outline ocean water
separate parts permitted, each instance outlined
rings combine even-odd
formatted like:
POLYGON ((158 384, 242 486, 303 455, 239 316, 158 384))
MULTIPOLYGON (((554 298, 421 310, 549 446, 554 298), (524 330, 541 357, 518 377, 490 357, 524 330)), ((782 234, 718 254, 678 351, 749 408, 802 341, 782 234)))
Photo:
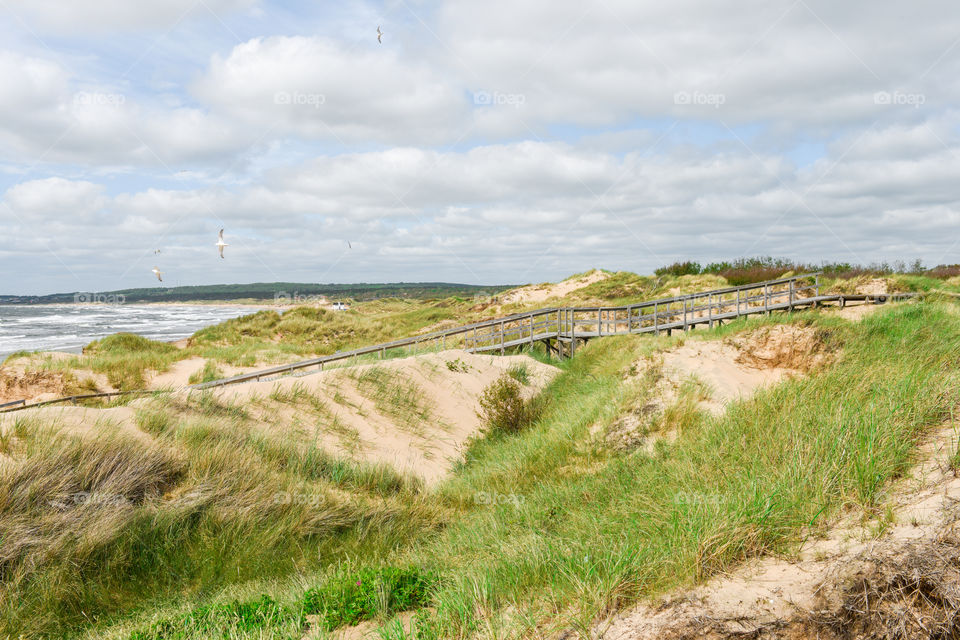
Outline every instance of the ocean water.
POLYGON ((256 308, 206 305, 75 304, 34 306, 20 305, 0 305, 0 358, 20 350, 37 351, 63 351, 78 352, 91 341, 118 332, 134 333, 153 340, 172 341, 190 336, 199 329, 232 318, 257 312, 256 308))

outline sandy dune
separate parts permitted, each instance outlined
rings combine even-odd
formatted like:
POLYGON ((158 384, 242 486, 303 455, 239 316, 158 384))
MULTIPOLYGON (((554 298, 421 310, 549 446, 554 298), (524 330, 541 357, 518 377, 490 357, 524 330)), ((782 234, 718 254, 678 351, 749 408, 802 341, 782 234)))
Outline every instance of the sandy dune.
MULTIPOLYGON (((385 463, 415 475, 431 485, 444 477, 461 457, 464 445, 484 427, 478 413, 478 399, 484 388, 513 366, 525 369, 528 379, 523 392, 531 396, 549 383, 559 370, 525 356, 482 356, 453 350, 387 361, 378 364, 317 371, 309 375, 227 386, 210 392, 221 403, 242 406, 253 419, 252 427, 276 436, 279 432, 308 446, 318 445, 329 452, 368 462, 385 463)), ((106 410, 58 406, 30 409, 18 413, 0 414, 0 430, 9 428, 17 418, 36 417, 71 433, 96 433, 98 426, 108 423, 124 430, 137 430, 140 437, 152 437, 136 429, 135 410, 151 403, 150 399, 139 399, 122 408, 106 410)), ((181 361, 165 380, 178 382, 203 365, 202 358, 181 361)), ((181 389, 172 393, 171 400, 185 401, 191 392, 181 389)))
MULTIPOLYGON (((864 579, 882 583, 884 573, 901 569, 904 557, 922 558, 924 554, 935 554, 960 517, 954 505, 960 500, 960 481, 948 462, 958 446, 957 426, 946 424, 931 434, 912 473, 892 488, 890 502, 894 523, 880 536, 873 535, 859 513, 848 514, 822 538, 807 543, 796 558, 764 558, 749 562, 727 576, 720 576, 692 590, 676 592, 653 603, 644 603, 605 622, 596 632, 602 640, 637 640, 705 638, 782 637, 833 637, 817 634, 816 620, 830 618, 842 605, 846 589, 864 579)), ((922 606, 904 590, 902 597, 897 593, 883 594, 894 602, 892 608, 904 611, 911 626, 920 620, 916 612, 922 606)))
POLYGON ((298 387, 311 393, 325 406, 330 415, 320 421, 299 409, 288 411, 275 427, 285 429, 309 442, 319 440, 325 448, 371 462, 383 462, 421 477, 429 484, 443 478, 461 456, 463 445, 483 428, 477 412, 479 396, 487 386, 511 367, 524 366, 531 380, 525 391, 529 396, 545 386, 559 370, 525 356, 484 356, 449 350, 438 353, 385 361, 379 364, 328 370, 301 377, 236 385, 218 390, 216 394, 226 402, 247 403, 252 398, 293 391, 298 387), (419 413, 405 420, 385 412, 383 398, 378 398, 376 389, 365 389, 359 379, 377 370, 388 373, 388 393, 409 394, 408 413, 419 413))
POLYGON ((610 277, 605 272, 595 269, 579 277, 570 279, 554 284, 529 285, 511 290, 501 295, 500 300, 501 304, 522 303, 527 304, 544 302, 552 298, 564 297, 572 292, 610 277))

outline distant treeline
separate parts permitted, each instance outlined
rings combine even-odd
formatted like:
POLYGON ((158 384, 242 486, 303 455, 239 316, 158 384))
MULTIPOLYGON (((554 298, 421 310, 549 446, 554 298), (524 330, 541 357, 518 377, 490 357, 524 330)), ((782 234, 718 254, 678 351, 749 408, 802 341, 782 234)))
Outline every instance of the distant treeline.
POLYGON ((941 265, 931 268, 925 268, 921 260, 916 260, 909 264, 902 261, 874 263, 866 266, 842 262, 814 264, 767 256, 766 257, 741 258, 731 262, 724 261, 712 263, 702 266, 696 262, 677 262, 660 268, 655 271, 656 275, 671 275, 675 276, 688 275, 713 274, 724 277, 731 285, 736 286, 774 279, 785 273, 822 272, 827 276, 845 279, 865 275, 911 274, 944 279, 960 275, 960 265, 941 265))
POLYGON ((348 299, 363 301, 391 297, 423 299, 454 297, 472 297, 482 293, 488 295, 507 289, 509 285, 484 286, 446 283, 389 283, 329 284, 276 282, 227 285, 212 285, 126 289, 106 292, 76 292, 34 296, 0 295, 0 304, 45 304, 123 300, 128 303, 141 302, 167 302, 265 300, 280 302, 298 302, 308 297, 323 296, 331 300, 348 299))

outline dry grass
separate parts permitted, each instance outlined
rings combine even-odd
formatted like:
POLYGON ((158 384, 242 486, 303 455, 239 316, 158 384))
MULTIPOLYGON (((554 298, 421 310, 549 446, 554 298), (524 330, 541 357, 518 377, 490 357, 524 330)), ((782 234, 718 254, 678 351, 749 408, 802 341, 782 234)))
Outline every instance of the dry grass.
POLYGON ((898 640, 906 638, 954 638, 960 636, 960 539, 954 522, 935 541, 923 540, 902 546, 882 545, 861 560, 859 569, 855 574, 836 578, 834 582, 823 585, 820 606, 803 620, 808 635, 828 639, 856 638, 866 640, 898 640))

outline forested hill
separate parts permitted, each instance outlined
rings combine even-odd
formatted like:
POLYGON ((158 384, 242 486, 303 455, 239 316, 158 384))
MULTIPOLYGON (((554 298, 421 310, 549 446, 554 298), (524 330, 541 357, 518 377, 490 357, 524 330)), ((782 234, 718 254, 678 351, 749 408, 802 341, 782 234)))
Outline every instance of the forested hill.
POLYGON ((142 288, 100 292, 85 291, 34 296, 14 295, 0 295, 0 304, 43 304, 85 302, 114 302, 121 300, 128 303, 143 302, 236 301, 245 300, 287 302, 309 302, 308 296, 324 296, 331 299, 369 300, 388 297, 418 298, 472 297, 478 295, 488 295, 507 289, 507 285, 484 286, 447 283, 372 283, 336 284, 275 282, 269 283, 142 288))

